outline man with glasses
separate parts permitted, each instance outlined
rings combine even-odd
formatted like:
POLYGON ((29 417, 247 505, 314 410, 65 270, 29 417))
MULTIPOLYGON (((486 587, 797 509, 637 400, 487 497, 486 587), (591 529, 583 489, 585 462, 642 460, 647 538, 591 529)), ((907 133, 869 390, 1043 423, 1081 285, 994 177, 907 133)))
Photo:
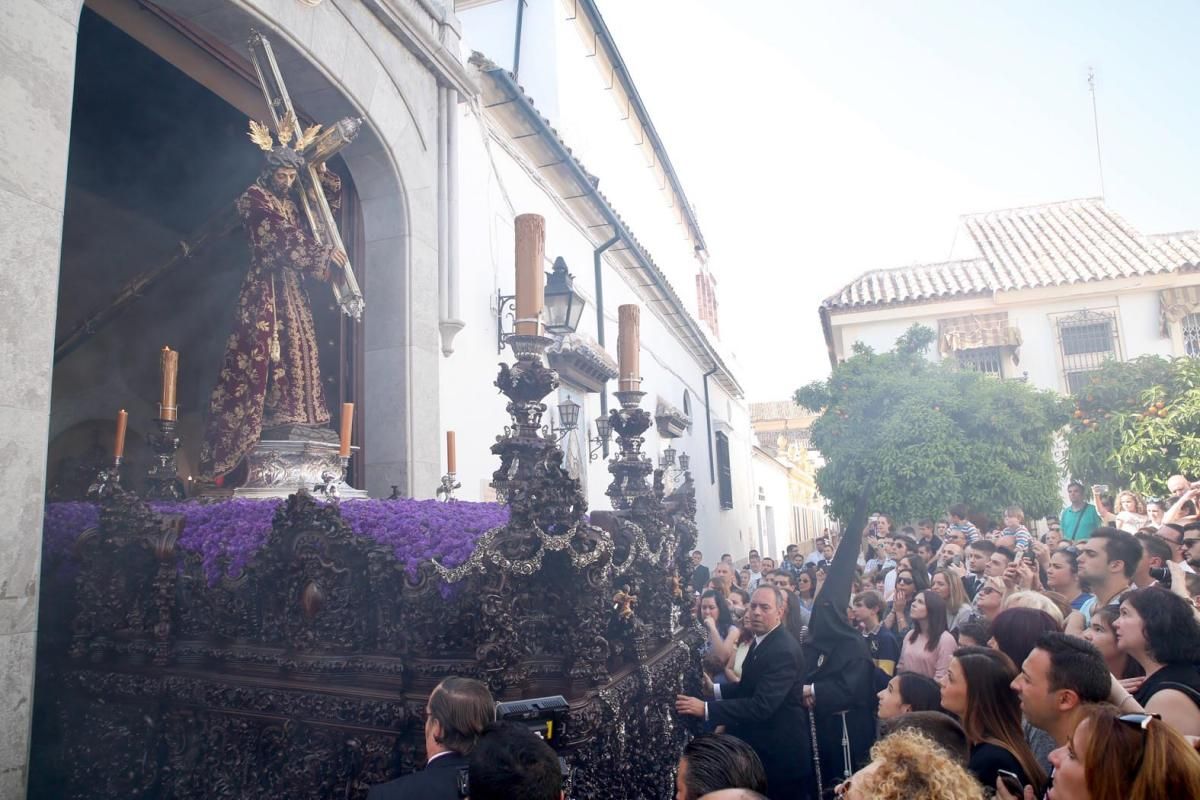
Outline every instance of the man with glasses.
MULTIPOLYGON (((1171 546, 1171 561, 1181 564, 1184 572, 1194 572, 1193 568, 1186 562, 1190 555, 1185 557, 1185 553, 1191 549, 1187 544, 1187 533, 1185 529, 1177 524, 1172 523, 1163 525, 1155 531, 1155 535, 1171 546)), ((1193 544, 1197 542, 1197 531, 1191 531, 1193 544)))
POLYGON ((1193 522, 1184 527, 1184 533, 1183 546, 1185 558, 1185 562, 1194 572, 1196 568, 1200 568, 1200 522, 1193 522))

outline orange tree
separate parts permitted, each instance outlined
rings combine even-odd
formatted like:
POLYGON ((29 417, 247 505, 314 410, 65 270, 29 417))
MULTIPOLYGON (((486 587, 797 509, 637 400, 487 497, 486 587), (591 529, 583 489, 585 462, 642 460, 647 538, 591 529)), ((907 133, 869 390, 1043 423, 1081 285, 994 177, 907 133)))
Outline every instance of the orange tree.
POLYGON ((1054 393, 1035 389, 1022 382, 1000 380, 931 360, 925 355, 935 336, 931 329, 914 324, 887 353, 876 353, 859 343, 854 346, 852 357, 837 365, 828 380, 807 385, 795 392, 794 402, 820 414, 812 428, 812 441, 826 462, 817 474, 817 483, 833 517, 847 521, 864 486, 870 486, 869 507, 907 521, 943 515, 950 505, 961 502, 996 518, 1005 505, 1018 504, 1032 517, 1059 512, 1058 469, 1051 454, 1054 437, 1069 418, 1069 403, 1054 393))
POLYGON ((1189 358, 1168 359, 1157 356, 1145 356, 1126 362, 1107 362, 1073 397, 1075 406, 1067 436, 1069 474, 1087 483, 1106 483, 1114 490, 1128 488, 1149 496, 1165 496, 1168 476, 1177 473, 1200 475, 1200 361, 1189 358))

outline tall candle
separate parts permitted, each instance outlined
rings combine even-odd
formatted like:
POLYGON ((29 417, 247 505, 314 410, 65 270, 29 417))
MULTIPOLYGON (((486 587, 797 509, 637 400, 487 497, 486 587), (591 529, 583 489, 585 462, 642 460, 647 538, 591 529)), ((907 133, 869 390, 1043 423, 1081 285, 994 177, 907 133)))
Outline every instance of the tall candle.
POLYGON ((515 333, 527 335, 541 335, 540 317, 544 300, 544 280, 545 222, 542 216, 535 214, 522 214, 515 218, 516 314, 515 333))
POLYGON ((117 416, 114 446, 114 458, 122 458, 124 453, 128 414, 124 409, 120 409, 117 416))
POLYGON ((340 434, 340 445, 339 456, 343 458, 349 457, 351 452, 351 437, 353 421, 354 407, 354 403, 343 403, 342 406, 340 434))
POLYGON ((633 304, 626 304, 618 307, 619 330, 618 337, 618 388, 622 391, 639 391, 641 381, 640 368, 640 307, 633 304))
POLYGON ((176 420, 178 415, 176 394, 178 366, 178 352, 172 350, 165 345, 160 354, 161 374, 161 381, 160 418, 164 420, 176 420))
POLYGON ((447 462, 447 473, 456 473, 456 435, 455 431, 447 431, 446 436, 447 462))

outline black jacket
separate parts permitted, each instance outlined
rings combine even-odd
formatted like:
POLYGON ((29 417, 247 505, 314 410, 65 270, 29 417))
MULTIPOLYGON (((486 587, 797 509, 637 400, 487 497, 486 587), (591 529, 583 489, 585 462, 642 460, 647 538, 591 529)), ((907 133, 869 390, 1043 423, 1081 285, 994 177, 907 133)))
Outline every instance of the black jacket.
POLYGON ((705 587, 710 579, 710 572, 709 568, 703 565, 697 565, 691 574, 690 583, 691 588, 696 592, 703 592, 705 587))
POLYGON ((727 726, 727 732, 747 742, 761 758, 768 780, 768 796, 774 800, 792 800, 805 795, 812 775, 811 735, 807 713, 803 705, 803 657, 799 644, 781 624, 768 634, 744 660, 740 683, 721 685, 722 699, 708 702, 709 721, 727 726))
POLYGON ((368 794, 368 800, 457 800, 462 796, 459 791, 459 773, 466 770, 468 763, 467 758, 452 751, 447 754, 436 758, 423 770, 405 775, 395 780, 372 787, 368 794))

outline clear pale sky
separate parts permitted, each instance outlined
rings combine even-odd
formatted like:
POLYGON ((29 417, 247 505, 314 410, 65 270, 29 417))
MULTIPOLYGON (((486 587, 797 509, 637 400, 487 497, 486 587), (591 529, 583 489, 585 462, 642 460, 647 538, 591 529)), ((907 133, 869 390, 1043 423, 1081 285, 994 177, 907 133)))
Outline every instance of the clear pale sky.
POLYGON ((802 2, 798 0, 602 0, 601 8, 701 221, 718 284, 723 343, 735 353, 750 400, 784 399, 800 384, 826 376, 829 365, 817 315, 819 301, 865 270, 948 259, 970 255, 957 231, 960 214, 1101 194, 1086 68, 1095 67, 1106 197, 1110 206, 1146 234, 1200 228, 1200 3, 1132 2, 802 2))

